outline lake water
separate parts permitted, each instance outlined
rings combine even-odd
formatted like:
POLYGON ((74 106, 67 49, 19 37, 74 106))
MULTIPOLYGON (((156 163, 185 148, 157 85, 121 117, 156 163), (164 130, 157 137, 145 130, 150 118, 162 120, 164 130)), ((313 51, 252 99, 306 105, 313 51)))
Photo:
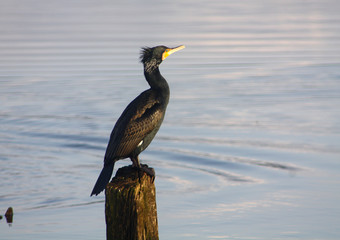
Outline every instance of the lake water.
MULTIPOLYGON (((127 104, 142 91, 148 88, 139 59, 140 48, 144 46, 166 45, 172 47, 184 44, 187 48, 172 55, 159 68, 171 87, 171 96, 165 120, 157 136, 147 150, 140 155, 141 161, 154 167, 156 171, 157 202, 160 239, 340 239, 340 203, 340 2, 335 0, 304 0, 188 1, 86 1, 1 0, 0 8, 0 214, 4 215, 7 208, 13 206, 14 220, 10 227, 4 219, 0 220, 0 239, 105 239, 104 194, 94 197, 89 196, 102 167, 103 156, 112 127, 127 104)), ((130 164, 129 159, 117 163, 116 168, 130 164)))

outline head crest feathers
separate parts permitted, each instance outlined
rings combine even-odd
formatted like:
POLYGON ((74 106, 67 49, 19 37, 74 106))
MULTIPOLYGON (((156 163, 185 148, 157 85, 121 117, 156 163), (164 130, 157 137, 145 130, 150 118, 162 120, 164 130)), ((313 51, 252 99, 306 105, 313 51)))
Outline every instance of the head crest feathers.
POLYGON ((152 48, 146 47, 142 47, 140 54, 140 60, 143 64, 144 63, 149 59, 152 57, 152 48))

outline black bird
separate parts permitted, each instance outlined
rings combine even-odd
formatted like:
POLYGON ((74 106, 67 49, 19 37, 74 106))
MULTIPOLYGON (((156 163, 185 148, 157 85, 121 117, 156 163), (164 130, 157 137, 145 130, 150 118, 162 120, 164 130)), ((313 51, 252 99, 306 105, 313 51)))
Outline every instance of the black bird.
POLYGON ((159 71, 159 66, 164 59, 173 53, 186 47, 182 45, 174 48, 170 48, 163 46, 159 46, 151 48, 143 48, 141 52, 141 61, 144 66, 144 75, 151 88, 143 92, 128 105, 116 123, 111 133, 104 159, 104 166, 92 191, 91 195, 97 195, 104 190, 111 177, 115 162, 121 159, 130 158, 134 167, 141 168, 138 156, 142 151, 146 149, 153 139, 160 127, 163 121, 170 94, 169 87, 166 81, 159 71))

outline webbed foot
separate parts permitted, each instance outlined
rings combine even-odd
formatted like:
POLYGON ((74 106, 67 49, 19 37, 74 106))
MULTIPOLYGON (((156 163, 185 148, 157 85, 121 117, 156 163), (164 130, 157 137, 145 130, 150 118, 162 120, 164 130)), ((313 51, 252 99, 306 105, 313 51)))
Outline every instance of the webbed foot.
POLYGON ((152 180, 153 183, 155 179, 155 170, 152 168, 148 167, 148 165, 144 164, 140 164, 140 168, 137 170, 139 170, 138 173, 140 179, 143 174, 143 172, 144 172, 150 176, 152 180))

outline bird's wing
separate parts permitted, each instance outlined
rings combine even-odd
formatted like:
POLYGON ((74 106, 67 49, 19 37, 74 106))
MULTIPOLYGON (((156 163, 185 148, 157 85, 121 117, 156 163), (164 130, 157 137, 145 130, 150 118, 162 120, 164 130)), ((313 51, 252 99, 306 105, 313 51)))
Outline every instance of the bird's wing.
POLYGON ((153 91, 147 90, 140 95, 133 101, 128 106, 124 111, 118 120, 112 132, 106 152, 104 162, 108 163, 113 160, 128 157, 138 145, 158 124, 164 118, 164 113, 161 109, 161 104, 157 99, 153 91))

